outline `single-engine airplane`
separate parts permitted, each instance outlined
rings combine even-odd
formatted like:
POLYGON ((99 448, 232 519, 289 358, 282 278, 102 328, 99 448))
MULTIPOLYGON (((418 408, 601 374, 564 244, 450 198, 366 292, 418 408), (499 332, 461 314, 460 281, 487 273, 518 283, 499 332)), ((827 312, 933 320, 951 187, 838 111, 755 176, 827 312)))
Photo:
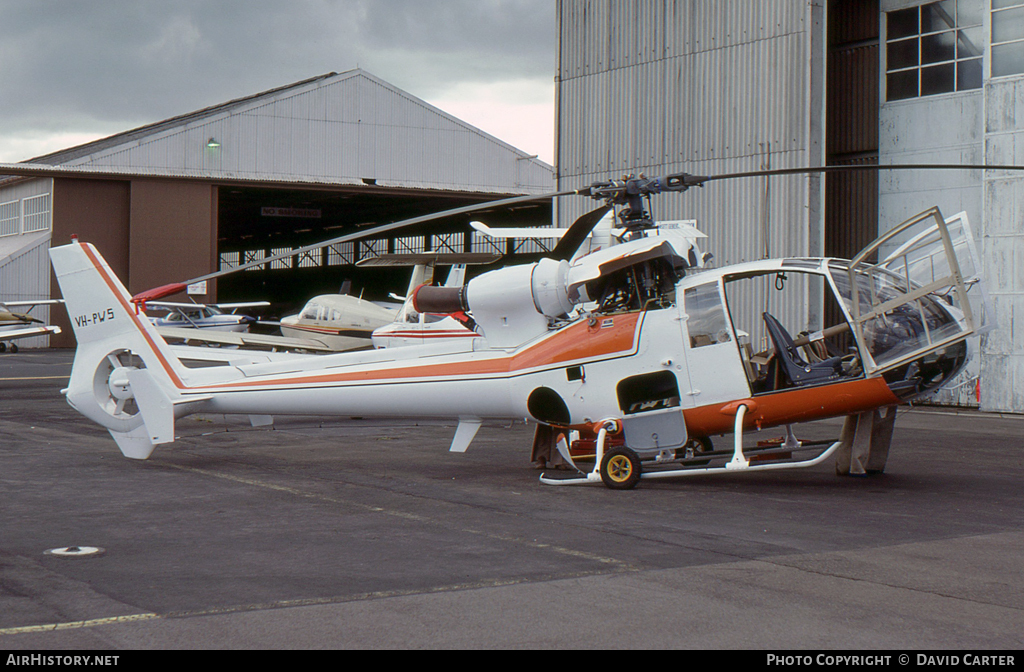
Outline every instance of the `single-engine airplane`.
POLYGON ((238 313, 239 308, 264 307, 271 305, 266 301, 211 304, 176 302, 152 301, 147 303, 147 308, 166 311, 166 315, 150 318, 158 328, 189 329, 229 332, 247 332, 252 324, 257 321, 255 317, 238 313))
POLYGON ((0 353, 5 352, 9 349, 12 353, 16 353, 19 349, 17 344, 12 342, 8 345, 8 341, 50 334, 60 333, 61 329, 57 326, 45 325, 43 321, 28 314, 33 307, 41 305, 53 305, 63 303, 59 298, 52 300, 20 301, 0 302, 0 353), (11 308, 29 308, 26 313, 13 312, 11 308))
MULTIPOLYGON (((578 470, 567 478, 540 477, 549 484, 602 483, 613 489, 632 488, 642 478, 810 467, 835 454, 839 473, 865 474, 884 470, 897 406, 929 394, 954 378, 971 356, 968 338, 979 331, 949 228, 964 215, 946 219, 935 207, 895 228, 852 259, 782 258, 709 269, 686 231, 656 228, 642 201, 662 191, 681 191, 729 176, 698 176, 682 173, 659 178, 630 177, 545 196, 586 195, 606 203, 575 221, 546 259, 482 273, 460 287, 419 287, 412 300, 418 313, 470 315, 479 338, 336 354, 304 355, 235 351, 224 365, 192 368, 134 308, 140 303, 180 289, 180 282, 131 297, 95 248, 78 240, 49 251, 79 341, 66 398, 80 413, 107 428, 125 456, 145 460, 157 445, 174 442, 175 419, 194 413, 354 415, 373 417, 449 417, 459 421, 450 450, 465 451, 485 419, 529 418, 539 425, 536 440, 556 446, 578 470), (848 418, 839 439, 821 444, 799 442, 792 433, 783 445, 744 447, 743 432, 837 416, 848 418), (616 210, 623 232, 611 245, 579 257, 574 252, 611 207, 616 210), (823 296, 832 321, 807 334, 802 308, 811 295, 823 296), (732 447, 715 451, 708 437, 733 433, 732 447), (585 467, 563 438, 591 450, 585 467), (912 238, 920 228, 935 228, 936 236, 912 238), (901 244, 906 240, 928 241, 927 246, 901 244)), ((426 220, 421 217, 326 241, 321 246, 426 220)), ((488 206, 539 199, 534 196, 491 202, 488 206)), ((436 216, 472 211, 472 205, 436 216)))

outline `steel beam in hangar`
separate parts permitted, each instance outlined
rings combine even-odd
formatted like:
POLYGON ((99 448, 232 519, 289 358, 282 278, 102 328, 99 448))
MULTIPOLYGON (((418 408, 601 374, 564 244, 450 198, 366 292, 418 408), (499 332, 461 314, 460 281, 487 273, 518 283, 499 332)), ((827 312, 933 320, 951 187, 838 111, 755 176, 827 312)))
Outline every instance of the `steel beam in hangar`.
MULTIPOLYGON (((268 300, 283 307, 298 308, 309 297, 322 293, 337 292, 343 282, 350 281, 354 290, 371 299, 385 299, 392 292, 404 293, 408 282, 408 269, 389 267, 357 267, 356 262, 385 253, 449 252, 488 251, 522 261, 545 250, 543 246, 488 241, 473 232, 468 222, 478 220, 493 226, 549 226, 551 222, 551 201, 542 201, 449 217, 414 226, 391 235, 335 245, 240 272, 217 280, 219 301, 268 300)), ((398 189, 370 185, 333 191, 223 186, 218 189, 218 262, 221 269, 279 255, 289 250, 396 221, 493 200, 501 196, 465 192, 398 189)))

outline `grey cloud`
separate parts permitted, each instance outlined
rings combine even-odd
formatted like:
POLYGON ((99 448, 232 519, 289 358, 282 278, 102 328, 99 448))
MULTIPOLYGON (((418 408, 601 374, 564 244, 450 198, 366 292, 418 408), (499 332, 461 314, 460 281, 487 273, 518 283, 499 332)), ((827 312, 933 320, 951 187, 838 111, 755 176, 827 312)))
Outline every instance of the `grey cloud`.
POLYGON ((325 73, 360 67, 419 96, 435 95, 460 82, 523 78, 552 79, 554 67, 554 0, 294 0, 290 2, 190 0, 171 2, 148 0, 83 2, 48 0, 17 1, 0 3, 0 87, 0 132, 7 134, 28 129, 58 131, 93 121, 98 124, 123 123, 124 129, 325 73))

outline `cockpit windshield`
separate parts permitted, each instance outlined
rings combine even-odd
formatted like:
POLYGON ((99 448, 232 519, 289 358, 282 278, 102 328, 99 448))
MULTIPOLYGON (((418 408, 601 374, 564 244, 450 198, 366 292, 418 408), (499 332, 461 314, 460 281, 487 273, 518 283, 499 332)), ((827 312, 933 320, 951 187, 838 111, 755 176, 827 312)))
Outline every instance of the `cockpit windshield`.
POLYGON ((950 306, 943 306, 934 294, 914 296, 914 290, 904 278, 878 267, 869 267, 851 273, 849 263, 832 261, 829 269, 839 295, 853 320, 858 337, 873 361, 872 370, 888 369, 906 362, 923 352, 961 338, 966 329, 950 306), (851 275, 856 278, 856 288, 851 284, 851 275))

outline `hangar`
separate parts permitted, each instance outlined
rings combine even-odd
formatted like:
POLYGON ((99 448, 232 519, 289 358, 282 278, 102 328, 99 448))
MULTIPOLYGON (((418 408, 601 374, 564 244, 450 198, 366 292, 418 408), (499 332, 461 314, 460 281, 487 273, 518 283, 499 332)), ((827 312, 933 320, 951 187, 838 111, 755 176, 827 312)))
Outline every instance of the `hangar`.
MULTIPOLYGON (((713 174, 843 164, 1024 164, 1024 0, 767 0, 763 2, 682 0, 561 0, 558 5, 556 179, 559 190, 628 172, 713 174)), ((983 354, 946 401, 988 410, 1024 412, 1024 331, 1013 326, 1024 312, 1024 221, 1024 178, 1020 172, 968 170, 775 176, 718 182, 683 194, 663 194, 654 205, 656 217, 694 219, 709 237, 704 243, 720 265, 778 256, 852 256, 868 242, 910 216, 936 204, 948 216, 964 210, 970 217, 995 311, 996 328, 977 344, 983 354)), ((788 316, 812 329, 823 320, 820 297, 809 287, 805 314, 788 316)), ((557 211, 562 226, 588 204, 577 202, 557 211)), ((747 309, 756 310, 759 298, 752 296, 747 309)))
MULTIPOLYGON (((554 184, 552 167, 360 69, 331 73, 206 108, 24 162, 17 175, 0 180, 0 263, 4 299, 49 298, 51 291, 46 249, 70 240, 72 234, 97 245, 132 292, 258 260, 363 228, 488 200, 549 192, 554 184)), ((543 248, 495 245, 474 233, 466 216, 435 221, 386 238, 356 241, 257 267, 209 284, 197 301, 266 299, 285 310, 316 294, 336 291, 345 279, 371 299, 406 289, 407 270, 356 268, 357 260, 384 252, 483 251, 528 255, 543 248)), ((549 201, 472 214, 474 218, 495 225, 549 225, 552 217, 549 201)), ((71 330, 66 328, 50 345, 73 345, 71 330)), ((65 315, 54 310, 53 323, 67 327, 65 315)))

